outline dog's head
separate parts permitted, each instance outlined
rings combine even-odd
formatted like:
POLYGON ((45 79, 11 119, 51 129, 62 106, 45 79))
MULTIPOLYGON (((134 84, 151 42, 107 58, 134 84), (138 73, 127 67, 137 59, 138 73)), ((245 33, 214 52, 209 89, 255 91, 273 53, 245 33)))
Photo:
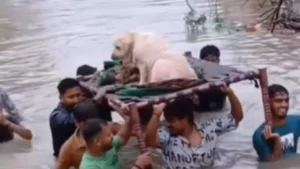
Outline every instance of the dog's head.
POLYGON ((124 32, 117 37, 114 43, 114 48, 112 54, 112 59, 114 60, 118 60, 122 61, 124 65, 131 63, 132 63, 133 48, 134 46, 135 37, 136 33, 134 32, 124 32))
POLYGON ((112 59, 117 60, 121 60, 123 64, 123 66, 130 67, 135 67, 137 62, 141 62, 145 63, 146 62, 150 64, 158 57, 161 52, 168 49, 169 48, 169 44, 168 43, 164 38, 157 34, 152 32, 138 31, 129 31, 119 35, 116 39, 114 43, 114 47, 112 55, 112 59))

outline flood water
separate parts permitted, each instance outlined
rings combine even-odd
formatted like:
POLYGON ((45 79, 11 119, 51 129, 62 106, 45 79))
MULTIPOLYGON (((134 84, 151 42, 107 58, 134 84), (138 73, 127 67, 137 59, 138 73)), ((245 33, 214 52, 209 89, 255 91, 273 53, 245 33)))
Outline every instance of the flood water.
MULTIPOLYGON (((281 83, 287 87, 291 95, 290 104, 290 113, 299 113, 300 107, 299 72, 300 58, 300 35, 293 34, 277 35, 272 35, 263 31, 254 33, 237 32, 233 33, 217 32, 213 29, 213 24, 208 24, 207 32, 197 36, 187 34, 184 27, 184 15, 188 10, 184 0, 141 0, 137 1, 121 0, 90 0, 86 1, 78 0, 0 0, 0 84, 6 88, 26 118, 24 123, 33 130, 34 138, 31 144, 18 139, 10 143, 0 145, 0 169, 44 169, 53 168, 52 147, 48 121, 49 115, 58 102, 58 94, 56 88, 58 81, 67 76, 75 76, 76 68, 82 64, 90 64, 101 68, 103 60, 109 59, 111 54, 113 38, 116 33, 129 29, 133 29, 153 31, 161 34, 168 38, 172 44, 173 49, 179 52, 190 50, 197 56, 201 47, 207 44, 216 44, 221 50, 221 63, 241 68, 255 69, 268 66, 269 83, 281 83)), ((245 114, 244 119, 237 130, 227 134, 220 140, 220 153, 222 157, 217 164, 217 168, 248 169, 255 169, 258 165, 257 158, 251 143, 252 133, 263 120, 263 114, 260 90, 255 88, 251 82, 245 81, 232 86, 242 103, 245 114)), ((244 14, 252 19, 256 18, 250 13, 257 11, 251 6, 245 11, 238 8, 243 3, 236 0, 227 0, 221 12, 230 19, 240 20, 244 14)), ((209 12, 210 8, 207 4, 207 0, 198 1, 202 4, 199 10, 203 12, 209 12)), ((285 168, 300 166, 295 162, 286 162, 285 168)), ((121 120, 116 115, 115 120, 121 120)))

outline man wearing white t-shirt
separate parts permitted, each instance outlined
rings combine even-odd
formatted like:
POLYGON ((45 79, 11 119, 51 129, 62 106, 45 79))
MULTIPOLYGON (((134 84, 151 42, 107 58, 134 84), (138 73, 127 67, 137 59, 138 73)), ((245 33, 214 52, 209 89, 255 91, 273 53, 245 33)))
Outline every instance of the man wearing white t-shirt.
POLYGON ((218 118, 209 120, 201 124, 198 124, 194 122, 193 108, 190 101, 186 99, 184 100, 176 100, 166 105, 163 104, 155 105, 152 117, 146 129, 146 142, 148 146, 161 148, 163 156, 164 164, 165 168, 170 169, 202 169, 200 168, 211 166, 215 158, 216 145, 218 136, 237 128, 239 123, 243 117, 243 113, 241 105, 238 99, 230 88, 223 88, 222 90, 227 94, 231 107, 231 113, 218 118), (161 128, 158 132, 159 121, 162 109, 168 126, 161 128))

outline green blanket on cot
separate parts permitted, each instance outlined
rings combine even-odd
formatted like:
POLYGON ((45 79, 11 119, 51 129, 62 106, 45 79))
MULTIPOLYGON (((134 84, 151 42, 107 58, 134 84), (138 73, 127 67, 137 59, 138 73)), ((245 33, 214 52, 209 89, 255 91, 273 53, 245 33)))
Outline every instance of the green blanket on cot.
MULTIPOLYGON (((149 88, 143 88, 131 86, 132 87, 124 86, 117 89, 114 93, 115 94, 122 96, 145 98, 162 95, 174 92, 181 90, 178 88, 167 88, 163 87, 149 88)), ((209 91, 201 92, 201 97, 199 97, 199 102, 202 104, 197 106, 195 111, 202 111, 221 110, 224 106, 225 101, 226 97, 223 92, 218 89, 214 89, 209 91)), ((198 75, 199 79, 210 79, 210 77, 215 77, 215 75, 223 74, 227 72, 229 73, 234 70, 232 68, 208 63, 199 63, 197 59, 187 57, 189 62, 198 75)), ((123 65, 120 61, 104 61, 104 69, 100 75, 100 80, 98 85, 99 87, 107 85, 111 85, 116 83, 115 77, 117 73, 115 70, 123 65)))
POLYGON ((122 66, 122 62, 120 61, 104 61, 103 66, 104 67, 103 71, 100 72, 100 77, 98 86, 100 87, 103 86, 114 84, 116 81, 115 77, 116 75, 115 68, 118 68, 122 66))
POLYGON ((125 96, 142 97, 148 97, 161 95, 173 92, 178 91, 178 89, 170 88, 146 88, 128 87, 124 87, 116 91, 115 94, 125 96))
MULTIPOLYGON (((160 95, 169 93, 177 91, 179 89, 169 88, 147 88, 129 87, 120 87, 114 94, 126 96, 141 97, 147 97, 160 95)), ((102 86, 114 84, 116 81, 115 77, 116 73, 114 69, 119 67, 123 65, 122 64, 120 61, 104 61, 104 69, 100 74, 99 86, 101 87, 102 86)))
MULTIPOLYGON (((167 88, 163 87, 151 88, 147 88, 129 87, 122 87, 115 92, 115 94, 126 96, 141 97, 147 97, 161 95, 174 92, 180 90, 177 88, 167 88)), ((100 72, 100 77, 98 86, 100 87, 108 85, 111 85, 116 83, 116 79, 115 77, 117 73, 116 74, 116 69, 121 67, 122 66, 122 62, 120 61, 104 61, 104 64, 103 62, 104 67, 103 71, 100 72)))
POLYGON ((104 64, 104 70, 108 70, 108 69, 122 66, 122 62, 120 61, 104 61, 103 66, 104 64))

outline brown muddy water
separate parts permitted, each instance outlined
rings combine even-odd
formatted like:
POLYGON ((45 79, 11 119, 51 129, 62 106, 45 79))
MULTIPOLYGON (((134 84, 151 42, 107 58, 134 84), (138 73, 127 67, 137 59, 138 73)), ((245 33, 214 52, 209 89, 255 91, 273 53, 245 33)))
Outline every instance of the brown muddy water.
MULTIPOLYGON (((53 168, 54 160, 52 156, 52 148, 48 120, 50 112, 56 105, 58 101, 58 95, 56 89, 57 81, 66 76, 75 76, 75 69, 82 64, 90 64, 101 68, 103 60, 109 59, 111 53, 113 37, 115 33, 130 29, 147 30, 160 33, 170 40, 174 49, 179 52, 191 50, 196 57, 201 47, 207 44, 214 44, 220 47, 222 53, 221 60, 222 64, 243 68, 254 69, 262 67, 268 67, 270 83, 280 83, 286 86, 291 94, 290 113, 300 113, 299 71, 300 59, 300 36, 295 34, 277 35, 272 35, 265 32, 248 33, 240 32, 230 33, 226 31, 216 32, 212 23, 207 24, 207 32, 199 35, 190 35, 185 31, 183 19, 184 15, 188 10, 183 0, 150 0, 130 1, 112 0, 108 1, 100 0, 83 1, 79 0, 33 0, 29 1, 21 0, 0 0, 0 84, 6 88, 26 118, 25 124, 33 130, 34 138, 31 144, 18 139, 8 143, 0 145, 0 169, 44 169, 53 168)), ((260 92, 251 82, 246 81, 232 86, 244 106, 245 117, 238 129, 223 136, 220 141, 220 153, 221 157, 216 164, 216 168, 227 169, 253 169, 258 168, 257 157, 252 147, 251 138, 253 131, 263 120, 262 106, 260 92)), ((227 0, 220 12, 232 20, 242 20, 242 15, 255 19, 255 6, 249 5, 243 9, 238 8, 244 1, 232 0, 227 0)), ((299 160, 288 160, 275 165, 264 165, 261 167, 277 169, 299 166, 299 160)), ((133 152, 124 151, 121 155, 125 168, 136 159, 133 152)), ((197 8, 202 12, 210 12, 207 0, 197 0, 201 7, 197 8)), ((219 113, 210 113, 210 115, 204 114, 198 115, 202 119, 219 113)), ((119 116, 115 116, 115 120, 120 120, 119 116)))

